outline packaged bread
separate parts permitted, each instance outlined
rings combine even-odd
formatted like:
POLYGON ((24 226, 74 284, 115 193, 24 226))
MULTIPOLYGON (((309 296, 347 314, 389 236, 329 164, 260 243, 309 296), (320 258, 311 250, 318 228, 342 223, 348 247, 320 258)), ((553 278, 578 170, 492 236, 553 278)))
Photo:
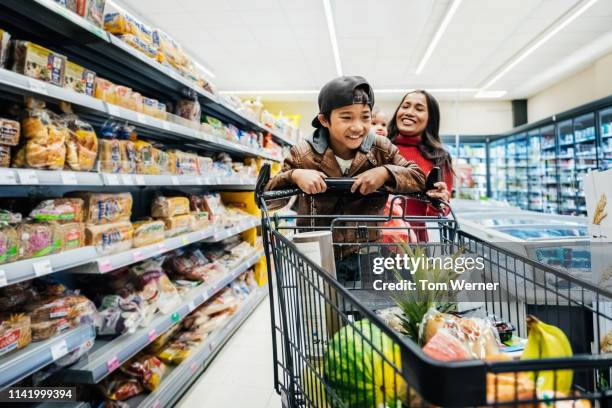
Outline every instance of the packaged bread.
POLYGON ((117 11, 108 13, 104 17, 104 30, 112 34, 121 35, 127 34, 138 35, 139 33, 138 23, 136 19, 127 13, 117 11))
POLYGON ((106 2, 106 0, 77 0, 80 2, 86 2, 86 8, 84 17, 89 21, 93 23, 99 27, 103 27, 104 23, 104 13, 106 2))
POLYGON ((170 158, 169 154, 164 151, 157 148, 153 148, 152 151, 153 159, 156 164, 156 170, 161 174, 169 174, 170 172, 169 168, 170 168, 169 162, 170 158))
POLYGON ((178 174, 178 159, 175 152, 173 151, 169 151, 167 152, 168 156, 168 165, 167 170, 169 174, 178 174))
POLYGON ((156 117, 157 117, 162 120, 167 120, 167 109, 165 104, 160 102, 158 102, 157 105, 157 110, 156 117))
POLYGON ((38 169, 59 170, 63 169, 65 164, 66 150, 65 142, 63 141, 46 145, 37 143, 29 140, 22 149, 25 156, 25 165, 28 167, 38 169))
POLYGON ((46 340, 56 335, 64 332, 69 330, 74 327, 72 323, 69 319, 65 318, 60 318, 62 319, 57 319, 39 322, 39 323, 31 323, 32 337, 32 341, 36 342, 46 340))
POLYGON ((108 80, 99 77, 95 77, 95 97, 111 104, 116 104, 116 85, 108 80))
POLYGON ((122 162, 121 145, 119 139, 101 139, 99 141, 99 147, 100 153, 98 163, 99 171, 110 173, 120 173, 122 169, 122 162))
POLYGON ((60 123, 56 118, 52 118, 52 114, 44 108, 44 104, 38 104, 35 108, 26 110, 22 122, 22 128, 23 134, 26 140, 26 144, 20 148, 19 153, 23 159, 23 165, 33 168, 44 168, 58 170, 64 167, 66 152, 65 143, 69 133, 67 128, 60 123))
POLYGON ((10 44, 10 40, 11 36, 9 33, 4 30, 0 29, 0 68, 5 68, 8 55, 9 55, 10 44))
POLYGON ((0 223, 0 264, 13 262, 18 259, 18 240, 17 233, 14 227, 5 223, 0 223))
POLYGON ((206 176, 211 174, 213 170, 213 162, 211 158, 209 157, 197 156, 198 166, 198 170, 200 175, 206 176))
POLYGON ((132 91, 132 89, 128 87, 124 86, 116 85, 115 88, 115 95, 116 99, 115 103, 120 106, 125 108, 129 108, 130 106, 130 98, 132 91))
POLYGON ((53 221, 61 223, 64 222, 79 222, 83 221, 83 200, 79 198, 59 198, 57 199, 51 199, 43 201, 36 206, 30 213, 30 218, 31 218, 37 221, 53 221))
POLYGON ((120 221, 122 222, 111 223, 100 225, 87 224, 85 230, 85 241, 86 245, 93 245, 100 254, 109 254, 127 250, 132 247, 133 229, 132 224, 128 221, 120 221))
POLYGON ((149 143, 141 140, 137 140, 134 144, 136 151, 137 164, 136 168, 138 174, 154 174, 158 173, 157 165, 153 158, 152 152, 153 146, 149 143))
POLYGON ((129 221, 131 216, 133 200, 130 192, 111 194, 113 193, 98 193, 84 192, 76 195, 84 200, 84 221, 89 224, 97 224, 114 223, 120 221, 129 221))
POLYGON ((96 160, 98 149, 98 140, 95 132, 93 128, 90 124, 79 119, 74 115, 70 115, 64 119, 64 123, 67 127, 69 132, 66 144, 66 163, 72 169, 78 171, 89 171, 93 169, 96 160))
POLYGON ((189 213, 189 199, 185 197, 168 197, 158 196, 153 201, 151 209, 151 215, 156 218, 168 218, 189 213))
POLYGON ((85 94, 91 96, 93 96, 95 92, 96 80, 96 73, 70 61, 67 61, 66 64, 64 84, 64 87, 74 90, 76 92, 85 94))
POLYGON ((121 173, 134 174, 137 172, 137 153, 135 145, 131 140, 119 140, 120 151, 121 157, 121 173))
POLYGON ((142 111, 146 114, 153 117, 157 117, 158 115, 158 101, 155 99, 144 97, 142 97, 142 111))
POLYGON ((0 145, 0 167, 10 167, 11 163, 11 147, 3 145, 0 145))
POLYGON ((177 170, 177 174, 184 175, 198 175, 198 162, 197 155, 192 154, 183 152, 179 150, 170 150, 176 156, 177 170))
POLYGON ((16 224, 21 222, 22 221, 22 217, 21 213, 13 212, 4 209, 0 209, 0 224, 16 224))
POLYGON ((85 243, 85 224, 81 222, 72 222, 70 223, 66 223, 59 226, 61 236, 62 246, 61 250, 65 251, 83 247, 85 243))
POLYGON ((129 97, 129 101, 128 108, 132 110, 138 112, 142 112, 143 110, 143 103, 142 96, 140 93, 136 92, 131 92, 129 97))
POLYGON ((15 40, 13 47, 13 63, 12 70, 27 76, 54 84, 61 87, 64 85, 66 57, 34 43, 27 41, 15 40))
POLYGON ((179 215, 167 218, 160 219, 164 222, 166 231, 166 237, 171 237, 182 234, 192 231, 193 227, 194 220, 192 214, 188 214, 184 215, 179 215))
POLYGON ((2 118, 0 118, 0 145, 9 146, 17 146, 19 142, 20 138, 20 123, 16 121, 2 118))
POLYGON ((180 99, 176 105, 175 114, 185 119, 192 121, 200 121, 201 111, 200 105, 198 101, 194 100, 180 99))
POLYGON ((59 225, 55 223, 41 222, 25 222, 17 225, 18 249, 20 259, 25 259, 49 255, 61 251, 61 235, 59 225))
POLYGON ((133 247, 141 247, 165 240, 165 225, 163 221, 149 219, 138 221, 133 223, 134 232, 133 239, 133 247))
POLYGON ((12 314, 14 315, 0 317, 0 356, 8 353, 12 351, 21 349, 28 345, 32 340, 30 324, 30 319, 27 315, 21 314, 12 314))

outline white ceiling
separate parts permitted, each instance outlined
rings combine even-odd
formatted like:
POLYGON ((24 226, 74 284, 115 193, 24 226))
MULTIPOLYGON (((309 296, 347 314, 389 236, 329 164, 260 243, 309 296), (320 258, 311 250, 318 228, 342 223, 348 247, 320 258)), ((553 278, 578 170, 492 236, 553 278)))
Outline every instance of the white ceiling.
MULTIPOLYGON (((576 5, 584 4, 588 0, 463 0, 421 74, 416 76, 415 71, 452 2, 448 0, 331 0, 343 73, 364 75, 378 89, 435 88, 480 88, 518 54, 576 5)), ((216 74, 213 81, 221 91, 250 90, 315 90, 337 75, 322 0, 122 0, 122 4, 149 23, 162 29, 179 41, 191 55, 216 74)), ((500 79, 489 89, 509 91, 503 100, 530 96, 550 84, 546 80, 547 71, 557 80, 578 70, 612 49, 612 0, 599 1, 500 79), (595 42, 599 47, 586 58, 571 60, 573 55, 586 55, 585 50, 595 42), (565 59, 564 68, 561 73, 554 63, 565 59)), ((442 99, 473 99, 473 93, 440 93, 442 99)), ((309 94, 301 98, 314 99, 315 95, 309 94)), ((297 99, 286 94, 283 99, 297 99)))

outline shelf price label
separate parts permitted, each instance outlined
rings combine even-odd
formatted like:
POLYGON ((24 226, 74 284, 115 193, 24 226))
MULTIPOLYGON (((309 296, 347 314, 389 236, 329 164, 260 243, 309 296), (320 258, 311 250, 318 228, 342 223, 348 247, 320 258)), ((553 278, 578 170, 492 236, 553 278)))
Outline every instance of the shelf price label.
POLYGON ((133 260, 136 262, 140 261, 145 258, 144 257, 143 253, 140 251, 134 251, 132 254, 133 260))
POLYGON ((0 171, 0 184, 5 185, 13 185, 17 183, 17 181, 16 176, 14 172, 9 170, 10 171, 0 171))
POLYGON ((106 103, 106 108, 109 115, 116 117, 120 117, 120 109, 119 107, 112 104, 106 103))
POLYGON ((120 366, 120 362, 118 358, 118 357, 115 356, 106 363, 107 367, 107 369, 109 373, 115 370, 120 366))
POLYGON ((137 113, 137 120, 142 123, 147 124, 148 124, 147 115, 146 115, 142 113, 137 113))
POLYGON ((150 342, 154 340, 159 336, 154 328, 148 332, 148 339, 150 342))
POLYGON ((5 271, 4 270, 0 270, 0 287, 6 286, 8 283, 8 282, 5 271))
POLYGON ((142 175, 137 175, 135 176, 136 184, 139 185, 146 185, 146 180, 144 176, 142 175))
POLYGON ((111 271, 113 268, 111 261, 107 260, 105 260, 99 263, 99 269, 101 273, 105 273, 111 271))
POLYGON ((48 89, 47 84, 41 81, 37 80, 33 78, 28 78, 28 84, 30 91, 40 94, 44 95, 48 95, 48 89))
POLYGON ((162 122, 162 126, 164 130, 168 131, 172 130, 171 129, 170 123, 164 120, 162 121, 160 122, 162 122))
POLYGON ((67 342, 64 340, 52 345, 50 349, 53 361, 55 361, 64 356, 68 353, 67 342))
POLYGON ((23 170, 19 172, 19 176, 20 182, 21 184, 30 185, 38 185, 39 183, 38 175, 37 175, 36 171, 32 170, 23 170))
POLYGON ((61 176, 62 184, 67 185, 74 185, 78 184, 77 182, 77 178, 75 174, 71 172, 62 172, 61 176))
POLYGON ((180 184, 179 179, 177 176, 172 176, 171 179, 172 184, 174 185, 178 185, 180 184))
POLYGON ((158 244, 158 250, 161 254, 162 253, 167 251, 167 248, 165 242, 162 242, 158 244))
POLYGON ((123 185, 134 185, 134 182, 132 176, 128 174, 124 174, 120 177, 122 178, 123 185))
POLYGON ((32 268, 33 266, 34 273, 37 277, 50 274, 54 271, 53 270, 50 260, 47 259, 42 261, 32 263, 32 268))
POLYGON ((106 173, 108 174, 104 174, 105 183, 108 185, 118 185, 120 184, 118 176, 116 174, 112 174, 106 173))
POLYGON ((195 305, 193 301, 190 301, 188 304, 188 308, 189 312, 193 311, 195 309, 195 305))

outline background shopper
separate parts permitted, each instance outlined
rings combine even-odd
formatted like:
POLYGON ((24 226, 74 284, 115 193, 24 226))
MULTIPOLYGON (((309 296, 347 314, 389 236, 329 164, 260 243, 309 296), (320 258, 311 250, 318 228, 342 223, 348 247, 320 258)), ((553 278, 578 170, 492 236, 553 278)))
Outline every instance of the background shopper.
POLYGON ((372 110, 372 129, 376 135, 384 137, 388 137, 388 117, 386 113, 381 110, 378 106, 374 106, 372 110))

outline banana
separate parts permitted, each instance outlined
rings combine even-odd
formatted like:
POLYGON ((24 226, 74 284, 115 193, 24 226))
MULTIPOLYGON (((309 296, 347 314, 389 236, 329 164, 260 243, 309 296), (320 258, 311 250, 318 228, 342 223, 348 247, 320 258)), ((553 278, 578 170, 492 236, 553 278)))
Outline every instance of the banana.
MULTIPOLYGON (((565 333, 557 327, 552 325, 547 324, 541 321, 534 316, 530 315, 527 318, 528 334, 528 338, 526 346, 520 360, 571 357, 573 353, 571 345, 565 333)), ((555 391, 561 393, 569 393, 571 389, 573 378, 573 370, 548 370, 528 373, 535 382, 538 391, 555 391)))

